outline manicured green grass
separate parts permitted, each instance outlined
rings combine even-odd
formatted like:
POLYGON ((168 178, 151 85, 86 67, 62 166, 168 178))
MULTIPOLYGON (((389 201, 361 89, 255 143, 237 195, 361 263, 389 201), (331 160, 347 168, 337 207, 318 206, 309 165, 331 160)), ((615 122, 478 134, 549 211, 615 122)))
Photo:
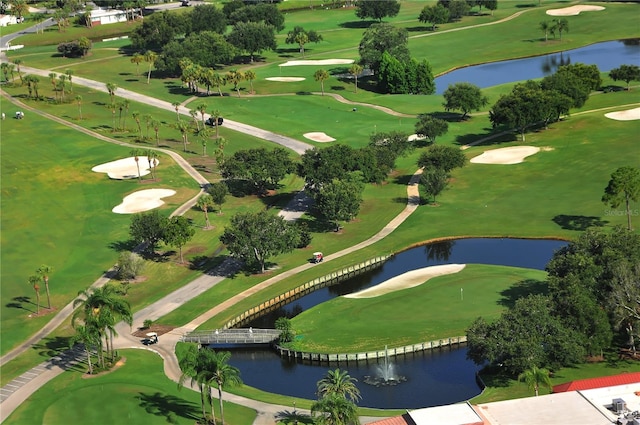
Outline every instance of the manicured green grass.
MULTIPOLYGON (((163 423, 192 424, 201 417, 200 394, 187 388, 178 391, 178 385, 163 374, 162 359, 149 351, 141 350, 121 350, 125 364, 108 374, 87 378, 78 370, 86 370, 86 364, 76 367, 74 371, 65 372, 40 389, 14 412, 4 423, 17 425, 38 423, 57 424, 77 424, 81 423, 112 424, 122 423, 133 424, 148 424, 163 423)), ((224 402, 225 423, 240 425, 247 425, 252 423, 256 416, 255 411, 243 406, 224 402)), ((218 403, 216 399, 215 404, 219 421, 218 403)))
POLYGON ((466 334, 466 329, 479 315, 490 321, 498 317, 504 309, 513 304, 516 298, 545 290, 546 273, 542 271, 497 266, 470 264, 458 273, 433 278, 418 286, 371 298, 362 299, 338 297, 303 312, 291 321, 296 337, 292 348, 300 351, 330 353, 350 353, 376 350, 387 345, 395 347, 466 334))
MULTIPOLYGON (((158 182, 145 181, 144 186, 134 180, 126 181, 109 180, 106 175, 92 172, 91 168, 98 164, 129 156, 130 149, 102 142, 31 113, 24 120, 6 119, 1 127, 2 145, 1 172, 2 184, 2 279, 3 303, 1 307, 3 332, 1 353, 4 353, 32 334, 51 318, 53 314, 73 299, 78 291, 86 288, 104 271, 115 263, 117 254, 113 244, 126 239, 131 216, 111 213, 111 209, 120 203, 124 196, 141 188, 170 187, 178 191, 178 195, 167 199, 166 213, 195 194, 194 186, 181 170, 166 157, 161 157, 162 171, 158 182), (50 278, 52 312, 41 308, 41 317, 35 317, 35 293, 26 280, 43 263, 55 268, 50 278)), ((10 117, 17 108, 2 98, 0 104, 10 117)), ((46 305, 45 290, 41 288, 41 307, 46 305)))

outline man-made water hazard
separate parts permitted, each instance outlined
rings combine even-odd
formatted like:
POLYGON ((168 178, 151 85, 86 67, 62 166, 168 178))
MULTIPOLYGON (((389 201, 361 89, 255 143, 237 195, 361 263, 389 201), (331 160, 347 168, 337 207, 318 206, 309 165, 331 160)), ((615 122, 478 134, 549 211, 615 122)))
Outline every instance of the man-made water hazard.
MULTIPOLYGON (((333 364, 304 362, 300 360, 281 358, 274 350, 259 348, 233 348, 230 363, 240 369, 243 380, 246 384, 269 392, 316 400, 316 384, 329 370, 339 366, 358 380, 357 385, 363 395, 359 406, 382 408, 405 408, 409 409, 455 403, 469 399, 480 393, 481 389, 476 381, 477 366, 466 358, 466 348, 445 348, 389 358, 386 364, 384 359, 366 362, 333 364), (381 369, 405 379, 396 385, 368 385, 363 382, 370 377, 380 376, 381 369)), ((332 298, 372 286, 410 270, 433 265, 455 263, 465 264, 476 263, 543 269, 556 250, 567 244, 563 241, 545 240, 501 239, 476 238, 445 241, 413 248, 395 255, 381 267, 335 286, 317 291, 293 302, 277 313, 291 316, 332 298)), ((272 327, 275 318, 253 321, 249 326, 258 327, 272 327)))

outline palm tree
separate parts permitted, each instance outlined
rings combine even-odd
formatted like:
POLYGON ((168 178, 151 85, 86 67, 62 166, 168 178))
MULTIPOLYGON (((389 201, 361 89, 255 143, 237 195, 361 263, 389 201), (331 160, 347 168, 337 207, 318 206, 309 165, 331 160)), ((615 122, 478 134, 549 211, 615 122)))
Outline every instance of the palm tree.
POLYGON ((533 389, 535 392, 535 396, 539 396, 539 389, 540 385, 541 385, 549 389, 552 387, 549 375, 549 371, 545 369, 540 369, 535 365, 530 368, 524 371, 518 376, 518 381, 524 381, 527 385, 529 389, 533 389))
POLYGON ((73 92, 72 75, 73 77, 74 71, 70 69, 66 69, 65 71, 65 75, 66 75, 69 81, 70 85, 70 91, 73 92))
POLYGON ((70 348, 77 343, 82 343, 84 347, 85 351, 87 355, 87 359, 89 370, 89 374, 93 374, 93 366, 91 360, 91 347, 98 346, 98 342, 100 338, 100 335, 96 328, 89 325, 82 325, 78 324, 75 328, 75 334, 71 337, 70 342, 70 348))
POLYGON ((561 41, 562 38, 562 32, 564 31, 569 32, 569 26, 568 21, 566 18, 556 19, 556 23, 555 27, 559 33, 559 37, 561 41))
POLYGON ((197 117, 198 113, 198 111, 194 109, 190 109, 192 110, 189 110, 189 113, 192 118, 194 123, 195 123, 196 129, 196 131, 199 131, 199 121, 197 117))
POLYGON ((31 83, 32 84, 36 100, 37 99, 39 99, 39 97, 38 86, 40 81, 39 77, 35 75, 31 75, 30 77, 31 83))
POLYGON ((28 277, 28 281, 29 283, 33 288, 36 294, 36 303, 37 309, 36 314, 39 315, 40 301, 40 287, 41 277, 38 275, 32 275, 28 277))
POLYGON ((220 97, 224 96, 221 90, 221 87, 226 84, 226 78, 220 74, 215 72, 211 79, 211 84, 216 87, 218 88, 218 92, 220 97))
POLYGON ((147 84, 150 84, 150 76, 152 68, 156 61, 158 57, 158 55, 154 52, 150 50, 149 49, 146 53, 145 51, 144 58, 145 62, 149 63, 148 73, 147 78, 147 84))
POLYGON ((78 106, 79 116, 79 120, 82 120, 82 96, 80 95, 76 95, 75 98, 76 101, 78 106))
POLYGON ((143 120, 144 119, 146 126, 146 134, 145 139, 149 139, 149 132, 151 125, 151 123, 154 119, 152 115, 148 113, 144 114, 142 116, 143 120))
POLYGON ((192 385, 197 383, 200 394, 203 419, 206 419, 205 397, 204 389, 205 385, 202 381, 198 380, 198 376, 200 352, 201 352, 196 345, 190 345, 188 350, 179 362, 179 366, 182 372, 178 384, 178 389, 183 388, 184 384, 187 379, 190 379, 192 385))
POLYGON ((126 131, 126 117, 127 117, 130 105, 130 100, 128 99, 124 99, 122 102, 122 103, 124 110, 124 115, 122 119, 122 125, 123 131, 126 131))
POLYGON ((115 93, 117 89, 118 88, 116 84, 109 82, 111 83, 106 83, 106 88, 111 98, 111 103, 114 103, 115 101, 114 99, 115 93))
POLYGON ((54 99, 57 100, 57 74, 54 72, 52 72, 48 74, 48 76, 52 85, 54 94, 54 99))
POLYGON ((15 64, 17 72, 21 81, 21 84, 24 84, 23 75, 22 77, 20 66, 23 62, 21 59, 14 59, 13 62, 13 64, 15 64))
POLYGON ((136 111, 135 110, 132 114, 132 116, 135 121, 137 125, 140 141, 141 140, 143 139, 142 133, 142 130, 140 118, 140 112, 136 111))
POLYGON ((206 149, 208 140, 211 134, 210 130, 206 128, 202 128, 198 133, 199 139, 202 145, 203 149, 203 157, 206 157, 207 155, 206 149))
POLYGON ((212 380, 217 385, 221 422, 222 425, 224 425, 223 396, 222 389, 231 386, 235 386, 242 385, 242 381, 240 377, 240 372, 238 368, 231 366, 228 362, 231 356, 231 353, 227 351, 219 352, 214 352, 214 366, 212 380))
POLYGON ((50 295, 49 286, 49 276, 53 271, 53 267, 46 265, 42 264, 36 271, 36 272, 41 278, 45 285, 46 292, 48 305, 48 309, 51 309, 50 295))
POLYGON ((213 199, 210 194, 206 193, 198 198, 196 206, 201 209, 204 213, 205 219, 205 229, 210 229, 211 226, 208 214, 208 210, 214 206, 213 199))
POLYGON ((183 149, 185 152, 187 151, 188 137, 189 126, 185 121, 179 120, 176 125, 176 127, 180 132, 182 136, 183 142, 183 149))
POLYGON ((216 139, 219 139, 219 130, 218 121, 221 116, 221 112, 217 109, 216 109, 210 112, 210 114, 213 120, 214 125, 216 134, 216 139))
POLYGON ((158 155, 156 151, 152 149, 147 149, 146 154, 150 170, 152 175, 152 179, 156 180, 155 179, 155 168, 158 162, 158 155))
POLYGON ((208 106, 206 103, 202 102, 203 103, 198 104, 196 108, 196 109, 201 115, 202 123, 204 129, 205 126, 205 119, 204 117, 206 113, 208 106))
POLYGON ((551 24, 547 21, 541 21, 539 25, 540 31, 541 29, 544 33, 545 37, 545 42, 549 41, 548 40, 548 36, 551 26, 551 24))
POLYGON ((228 71, 226 75, 226 80, 231 83, 234 84, 234 88, 237 92, 238 97, 240 97, 239 84, 241 81, 245 79, 244 74, 236 69, 231 69, 233 70, 228 71))
POLYGON ((9 75, 8 77, 9 69, 9 63, 6 62, 2 62, 0 65, 0 69, 1 69, 4 75, 6 83, 7 82, 9 82, 9 75))
POLYGON ((159 129, 161 124, 160 121, 154 119, 154 120, 151 121, 151 126, 153 127, 155 135, 156 143, 157 146, 159 146, 159 129))
POLYGON ((253 80, 257 79, 256 78, 256 75, 254 71, 252 70, 246 70, 244 74, 245 79, 249 81, 250 83, 250 93, 252 94, 254 93, 253 84, 253 80))
POLYGON ((139 53, 136 53, 131 57, 130 62, 135 64, 136 66, 136 75, 139 75, 139 67, 140 63, 144 61, 144 57, 143 55, 139 53))
POLYGON ((329 75, 327 71, 320 69, 322 70, 318 70, 314 73, 314 77, 315 81, 320 81, 321 83, 322 95, 324 95, 324 81, 328 79, 329 75))
POLYGON ((116 103, 112 102, 109 107, 111 111, 112 115, 112 132, 115 133, 116 129, 116 124, 115 115, 117 108, 117 107, 116 103))
POLYGON ((358 82, 358 75, 360 75, 361 74, 363 70, 363 66, 353 63, 349 69, 349 73, 354 76, 355 82, 355 91, 357 94, 358 82))
POLYGON ((355 402, 361 398, 360 392, 354 383, 358 380, 349 375, 348 371, 345 371, 338 369, 328 371, 326 376, 317 383, 317 390, 319 398, 322 398, 334 395, 349 399, 353 402, 355 402))
POLYGON ((138 178, 139 182, 141 180, 141 176, 139 163, 139 159, 140 151, 137 149, 133 149, 130 151, 130 155, 133 156, 136 163, 137 169, 138 178))
POLYGON ((311 412, 313 416, 319 415, 315 421, 320 425, 352 425, 359 424, 359 421, 357 411, 357 406, 351 401, 334 394, 320 399, 311 405, 311 412))
POLYGON ((61 89, 61 102, 64 102, 65 95, 65 91, 66 85, 67 75, 63 74, 62 74, 58 76, 59 80, 59 86, 61 89))
POLYGON ((180 102, 173 102, 172 105, 173 106, 175 110, 177 115, 177 119, 180 120, 180 116, 179 112, 180 102))

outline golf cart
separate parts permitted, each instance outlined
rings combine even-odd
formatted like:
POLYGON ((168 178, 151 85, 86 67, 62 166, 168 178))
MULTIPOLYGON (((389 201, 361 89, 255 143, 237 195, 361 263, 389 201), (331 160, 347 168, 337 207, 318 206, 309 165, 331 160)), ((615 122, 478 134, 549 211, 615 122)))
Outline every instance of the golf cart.
POLYGON ((324 257, 322 252, 314 252, 312 261, 316 264, 322 262, 324 257))
POLYGON ((158 336, 156 332, 150 332, 146 334, 147 339, 146 337, 143 341, 144 346, 145 345, 150 345, 158 343, 158 336))

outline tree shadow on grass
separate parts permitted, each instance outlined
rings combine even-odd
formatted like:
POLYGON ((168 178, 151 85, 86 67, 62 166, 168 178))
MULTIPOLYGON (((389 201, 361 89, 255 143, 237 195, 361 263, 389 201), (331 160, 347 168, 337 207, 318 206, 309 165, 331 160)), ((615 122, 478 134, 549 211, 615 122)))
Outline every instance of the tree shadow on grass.
POLYGON ((21 309, 26 311, 30 313, 36 313, 36 308, 27 308, 24 304, 28 304, 35 307, 35 303, 27 296, 19 296, 12 298, 12 302, 6 304, 6 307, 9 308, 21 309))
POLYGON ((200 419, 200 406, 196 404, 177 397, 158 392, 152 394, 139 392, 137 397, 141 406, 148 413, 160 417, 164 417, 168 423, 175 423, 175 415, 189 420, 196 420, 200 419))
POLYGON ((110 242, 107 247, 117 252, 129 251, 133 251, 136 247, 137 243, 131 240, 128 240, 124 241, 116 241, 110 242))
POLYGON ((365 29, 378 22, 374 20, 361 20, 359 21, 353 21, 343 22, 337 25, 342 28, 355 29, 365 29))
POLYGON ((486 132, 481 134, 472 133, 456 136, 455 144, 462 146, 477 142, 480 140, 488 138, 488 140, 478 144, 487 145, 493 145, 511 142, 518 140, 517 134, 512 132, 508 132, 504 134, 498 135, 493 136, 492 129, 484 128, 486 132))
POLYGON ((501 368, 493 366, 486 366, 479 372, 478 376, 487 387, 491 387, 502 388, 510 386, 511 382, 513 381, 513 377, 509 375, 501 368))
POLYGON ((603 220, 599 217, 593 216, 571 215, 560 214, 553 217, 551 220, 565 230, 569 230, 584 231, 591 227, 602 227, 609 223, 607 220, 603 220))
POLYGON ((547 282, 534 279, 525 279, 500 292, 502 298, 498 300, 498 304, 509 308, 512 308, 517 300, 523 297, 531 295, 545 295, 548 291, 547 282))
POLYGON ((289 410, 285 410, 277 412, 276 417, 276 422, 286 425, 292 425, 299 424, 310 425, 314 423, 314 418, 307 414, 300 412, 296 410, 291 411, 289 410))
POLYGON ((71 337, 65 337, 57 336, 55 337, 46 337, 41 340, 37 343, 32 346, 33 350, 37 351, 40 356, 48 359, 59 355, 65 352, 70 350, 70 345, 71 337))

